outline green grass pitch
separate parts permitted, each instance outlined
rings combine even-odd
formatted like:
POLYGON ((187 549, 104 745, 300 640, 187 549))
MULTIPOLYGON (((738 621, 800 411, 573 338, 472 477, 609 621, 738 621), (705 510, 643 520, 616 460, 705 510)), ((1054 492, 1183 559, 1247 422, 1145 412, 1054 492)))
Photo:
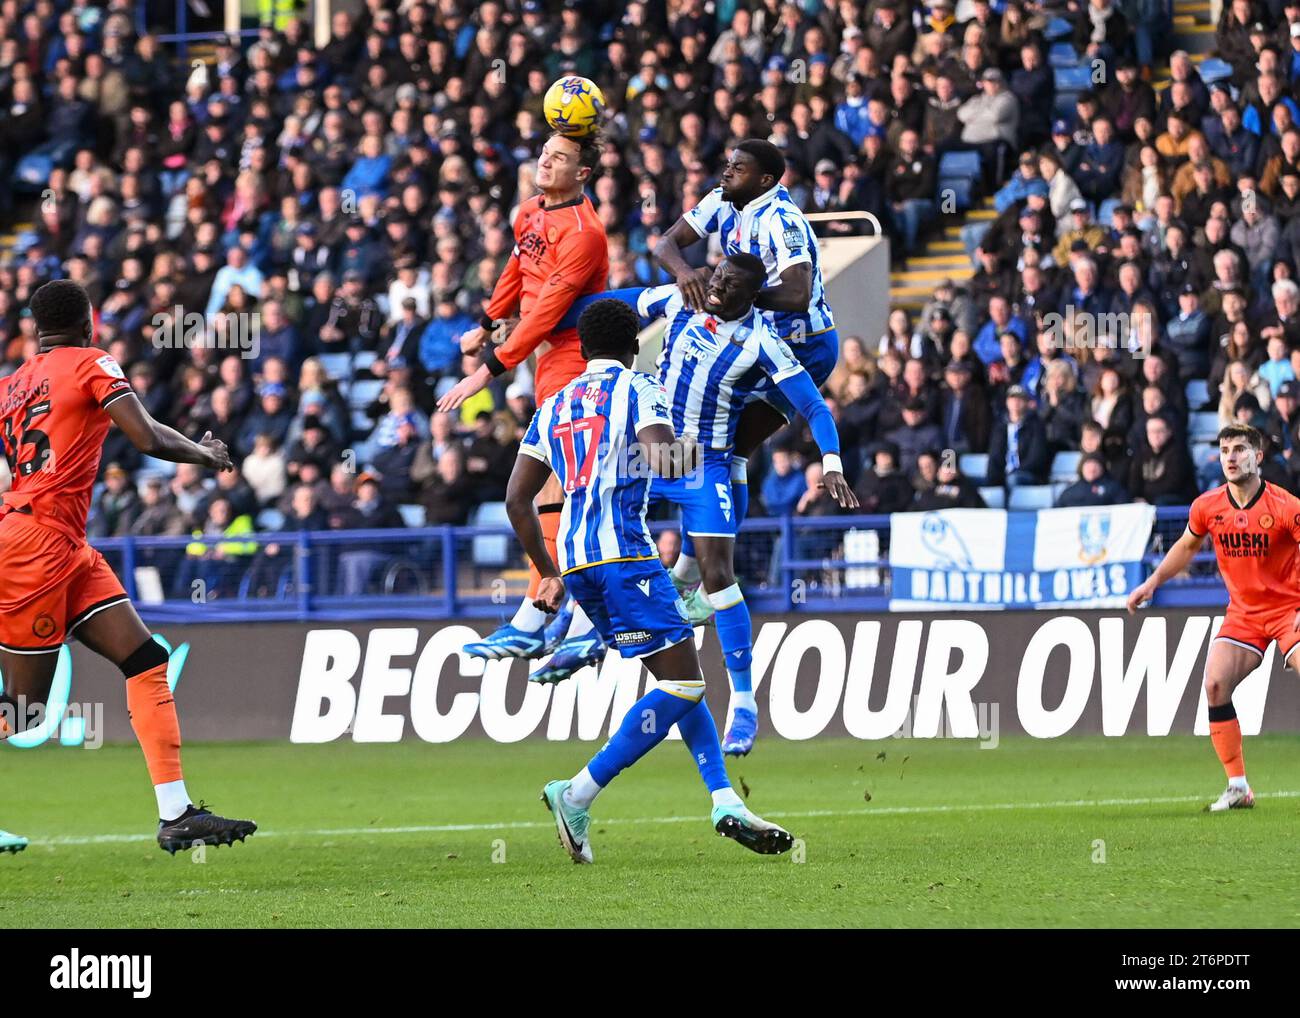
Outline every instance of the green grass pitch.
POLYGON ((594 867, 576 867, 564 856, 538 794, 544 781, 574 773, 593 749, 585 744, 326 745, 236 744, 186 746, 187 784, 229 815, 253 817, 262 830, 243 845, 170 857, 150 839, 153 804, 142 759, 134 746, 0 752, 0 826, 33 839, 25 853, 0 856, 0 927, 727 926, 976 927, 987 926, 1295 926, 1300 924, 1300 861, 1295 842, 1300 804, 1300 740, 1293 736, 1247 738, 1245 755, 1259 800, 1255 810, 1213 815, 1201 811, 1225 783, 1207 738, 1008 740, 992 751, 971 742, 917 740, 784 742, 768 736, 748 759, 730 762, 730 774, 754 810, 781 820, 802 842, 791 855, 761 858, 714 834, 708 823, 708 799, 680 742, 666 743, 616 781, 595 804, 594 867))

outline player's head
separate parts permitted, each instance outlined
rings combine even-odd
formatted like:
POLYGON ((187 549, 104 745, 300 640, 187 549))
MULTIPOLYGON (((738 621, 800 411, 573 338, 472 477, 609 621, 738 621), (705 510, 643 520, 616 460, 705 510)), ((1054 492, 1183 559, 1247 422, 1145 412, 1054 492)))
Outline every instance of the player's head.
POLYGON ((743 317, 752 307, 755 297, 766 281, 766 269, 761 259, 749 253, 736 253, 725 258, 715 270, 707 285, 704 310, 725 320, 730 321, 743 317))
POLYGON ((759 139, 747 139, 737 144, 724 166, 720 180, 723 196, 735 205, 741 206, 769 190, 779 182, 786 169, 785 158, 780 149, 768 141, 759 139))
POLYGON ((91 302, 85 288, 70 280, 54 280, 43 285, 35 291, 29 303, 40 341, 44 346, 64 345, 89 346, 93 335, 91 302))
POLYGON ((577 324, 582 354, 587 360, 598 359, 613 359, 631 367, 637 351, 640 322, 637 313, 629 304, 617 299, 602 299, 594 302, 582 311, 577 324))
POLYGON ((535 179, 538 188, 544 192, 568 193, 581 191, 593 173, 599 161, 600 147, 594 134, 580 139, 553 133, 544 145, 538 160, 535 179))
POLYGON ((1234 423, 1222 428, 1218 435, 1221 466, 1227 482, 1240 485, 1249 482, 1258 471, 1264 444, 1263 434, 1250 424, 1234 423))

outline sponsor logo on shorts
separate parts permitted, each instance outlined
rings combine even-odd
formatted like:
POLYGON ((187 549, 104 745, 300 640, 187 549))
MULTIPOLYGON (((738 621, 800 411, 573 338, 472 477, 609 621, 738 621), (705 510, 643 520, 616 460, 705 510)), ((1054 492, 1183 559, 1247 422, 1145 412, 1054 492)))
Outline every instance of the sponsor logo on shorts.
POLYGON ((614 634, 614 641, 617 646, 636 646, 648 643, 653 639, 653 634, 645 630, 633 630, 614 634))
POLYGON ((35 636, 41 639, 46 639, 55 634, 56 626, 54 619, 48 613, 41 613, 35 620, 32 627, 32 631, 35 636))

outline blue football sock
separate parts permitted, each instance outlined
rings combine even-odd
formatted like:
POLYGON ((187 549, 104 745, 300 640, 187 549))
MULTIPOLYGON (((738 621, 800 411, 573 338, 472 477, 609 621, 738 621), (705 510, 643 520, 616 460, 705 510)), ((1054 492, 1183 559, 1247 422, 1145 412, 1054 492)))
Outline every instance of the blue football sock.
MULTIPOLYGON (((603 788, 624 769, 633 764, 663 740, 673 725, 678 723, 699 701, 667 692, 662 688, 655 688, 635 703, 624 717, 618 730, 588 764, 588 770, 596 782, 603 788)), ((698 683, 701 694, 703 684, 698 683)))
POLYGON ((677 722, 679 731, 696 764, 704 783, 711 793, 731 786, 726 770, 715 723, 706 703, 702 700, 677 722))
POLYGON ((745 457, 733 456, 731 472, 731 492, 735 521, 737 528, 746 518, 749 505, 749 486, 747 482, 748 475, 747 471, 748 461, 745 457))
POLYGON ((751 665, 752 661, 752 626, 749 612, 738 584, 734 584, 724 590, 708 594, 709 600, 716 610, 716 628, 734 693, 752 693, 751 665))

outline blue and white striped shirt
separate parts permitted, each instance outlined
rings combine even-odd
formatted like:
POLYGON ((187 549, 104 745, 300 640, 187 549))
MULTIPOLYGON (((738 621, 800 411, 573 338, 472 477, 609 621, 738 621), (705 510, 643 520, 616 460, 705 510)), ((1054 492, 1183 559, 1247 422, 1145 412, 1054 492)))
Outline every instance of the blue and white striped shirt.
POLYGON ((708 193, 683 218, 702 237, 718 234, 724 255, 745 252, 761 258, 767 270, 767 287, 778 286, 783 272, 792 265, 807 263, 811 266, 811 298, 808 312, 761 311, 777 336, 797 346, 810 337, 834 328, 835 324, 826 296, 820 266, 817 240, 811 226, 782 184, 778 184, 739 210, 724 198, 720 187, 708 193))
POLYGON ((753 309, 739 321, 723 321, 704 311, 693 312, 684 308, 681 294, 676 284, 646 289, 638 299, 638 311, 643 319, 666 317, 668 325, 658 364, 659 380, 666 391, 676 436, 693 439, 705 450, 728 451, 733 448, 736 427, 748 397, 758 389, 804 371, 788 345, 771 331, 760 310, 753 309))
POLYGON ((671 426, 665 390, 652 376, 633 370, 612 359, 592 359, 584 372, 537 409, 520 447, 520 454, 531 456, 551 466, 565 492, 559 532, 557 565, 562 573, 611 561, 652 558, 657 554, 645 521, 652 476, 648 462, 638 452, 638 432, 653 423, 671 426))

